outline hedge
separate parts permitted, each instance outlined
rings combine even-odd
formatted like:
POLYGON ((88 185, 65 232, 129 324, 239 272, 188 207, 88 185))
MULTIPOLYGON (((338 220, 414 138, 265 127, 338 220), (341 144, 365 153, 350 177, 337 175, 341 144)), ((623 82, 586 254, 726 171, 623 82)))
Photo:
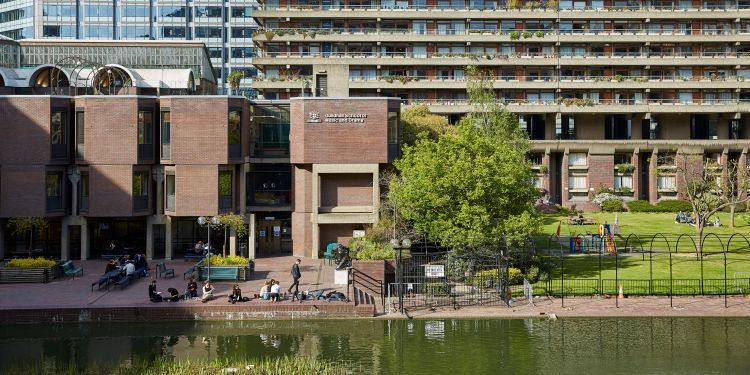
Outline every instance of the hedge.
POLYGON ((635 200, 627 203, 628 209, 631 212, 657 212, 655 213, 664 212, 677 212, 681 211, 686 212, 692 212, 692 206, 688 201, 682 200, 666 200, 658 202, 656 205, 651 205, 648 201, 642 200, 635 200))

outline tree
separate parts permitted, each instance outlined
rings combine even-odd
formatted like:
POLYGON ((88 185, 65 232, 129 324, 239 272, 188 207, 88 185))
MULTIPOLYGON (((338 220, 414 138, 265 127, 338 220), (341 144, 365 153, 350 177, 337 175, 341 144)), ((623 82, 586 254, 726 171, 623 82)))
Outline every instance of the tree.
POLYGON ((729 227, 734 229, 735 223, 735 215, 736 207, 740 204, 746 203, 750 198, 748 195, 749 184, 749 179, 747 167, 743 167, 738 161, 732 160, 727 163, 724 177, 723 177, 726 188, 724 190, 730 210, 729 227))
POLYGON ((391 180, 388 197, 403 218, 413 224, 414 229, 445 245, 460 248, 499 245, 504 234, 512 242, 522 241, 540 226, 533 210, 533 202, 539 193, 531 183, 531 168, 526 158, 530 146, 526 133, 520 130, 517 117, 509 113, 497 103, 486 73, 469 66, 468 95, 473 110, 458 123, 455 132, 445 133, 436 140, 421 135, 414 146, 405 146, 402 158, 393 163, 400 174, 391 180))
POLYGON ((243 79, 245 75, 243 71, 235 70, 233 70, 228 74, 227 79, 227 83, 229 84, 231 89, 234 90, 235 94, 237 94, 239 89, 241 80, 243 79))
POLYGON ((241 238, 247 235, 248 230, 243 216, 232 213, 228 214, 223 214, 218 216, 219 220, 217 227, 224 229, 224 242, 222 250, 222 255, 226 257, 227 230, 230 229, 234 230, 236 236, 241 238))
POLYGON ((8 225, 11 230, 11 235, 25 235, 28 231, 29 239, 28 257, 31 257, 33 248, 33 229, 35 228, 41 231, 47 228, 48 222, 46 218, 42 217, 19 217, 17 218, 10 218, 8 221, 8 225))
POLYGON ((432 139, 436 139, 441 135, 453 130, 453 128, 445 117, 431 113, 427 105, 424 104, 404 109, 401 113, 402 137, 402 144, 411 146, 415 144, 419 135, 425 133, 428 138, 432 139))
POLYGON ((701 155, 678 154, 675 158, 676 171, 682 183, 681 192, 684 197, 691 205, 696 221, 695 225, 696 231, 695 241, 697 254, 702 254, 702 244, 703 232, 706 224, 715 213, 728 207, 733 211, 737 204, 747 202, 750 197, 746 194, 747 188, 747 174, 734 167, 732 172, 723 175, 715 170, 710 163, 704 163, 701 155))

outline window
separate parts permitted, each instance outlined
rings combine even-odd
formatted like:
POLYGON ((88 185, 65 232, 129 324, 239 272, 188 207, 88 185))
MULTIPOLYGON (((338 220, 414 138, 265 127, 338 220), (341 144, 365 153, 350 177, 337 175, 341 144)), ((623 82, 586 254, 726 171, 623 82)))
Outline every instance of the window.
POLYGON ((171 112, 168 110, 162 110, 161 113, 161 159, 170 159, 171 155, 171 112))
POLYGON ((570 153, 569 156, 568 165, 574 167, 583 167, 587 166, 587 154, 585 153, 570 153))
POLYGON ((582 190, 588 189, 587 188, 587 177, 585 176, 569 176, 569 189, 582 190))
POLYGON ((76 122, 75 126, 76 136, 76 158, 81 161, 84 157, 85 145, 85 111, 76 111, 76 122))
POLYGON ((80 179, 79 194, 79 210, 84 211, 88 211, 89 187, 89 173, 81 173, 80 179))
POLYGON ((112 39, 113 35, 113 30, 112 26, 98 25, 89 25, 84 27, 85 33, 85 37, 88 39, 112 39))
POLYGON ((251 47, 235 47, 231 48, 231 57, 234 58, 252 58, 253 56, 253 48, 251 47))
POLYGON ((658 190, 669 190, 673 191, 676 190, 676 180, 675 176, 658 176, 657 181, 657 186, 658 190))
POLYGON ((173 6, 162 6, 159 10, 159 15, 162 17, 175 17, 184 18, 186 14, 185 7, 173 6))
POLYGON ((232 27, 231 32, 231 37, 234 38, 251 38, 253 33, 256 29, 249 27, 232 27))
POLYGON ((166 176, 166 210, 171 211, 175 211, 175 177, 174 173, 167 173, 166 176))
POLYGON ((104 5, 87 5, 84 7, 85 11, 85 17, 113 17, 113 5, 109 4, 104 5))
POLYGON ((633 188, 632 179, 632 175, 629 175, 625 176, 614 176, 614 186, 615 190, 619 190, 624 188, 631 189, 633 188))
POLYGON ((62 201, 62 172, 47 172, 45 180, 46 204, 46 210, 49 211, 61 210, 63 208, 62 201))
POLYGON ((195 27, 195 36, 198 38, 221 38, 222 34, 222 28, 218 27, 195 27))
POLYGON ((195 8, 195 17, 198 18, 207 17, 216 18, 220 18, 222 13, 222 7, 216 6, 199 6, 195 8))
POLYGON ((164 26, 166 27, 162 27, 162 37, 167 38, 184 38, 185 36, 185 27, 168 27, 164 26))
POLYGON ((398 130, 399 116, 398 112, 388 112, 387 135, 387 140, 388 144, 398 144, 398 130))
POLYGON ((228 129, 227 133, 229 150, 228 150, 230 158, 237 158, 241 157, 241 111, 237 110, 230 110, 228 117, 228 129))
POLYGON ((152 113, 147 111, 138 111, 138 145, 148 145, 152 144, 153 127, 152 118, 152 113))
POLYGON ((123 6, 122 13, 122 17, 129 17, 148 18, 150 14, 148 6, 123 6))
POLYGON ((65 144, 65 112, 53 112, 51 116, 50 133, 50 143, 54 145, 60 145, 65 144))
POLYGON ((232 171, 220 171, 219 174, 218 188, 219 192, 219 209, 231 209, 233 205, 232 202, 233 185, 232 176, 232 171))
POLYGON ((251 18, 252 16, 252 12, 253 8, 251 7, 232 7, 231 10, 231 16, 233 17, 246 18, 251 18))
POLYGON ((148 172, 144 171, 133 171, 133 184, 132 188, 133 202, 133 210, 137 211, 148 210, 148 194, 149 176, 148 172))
POLYGON ((71 25, 56 25, 54 26, 43 26, 43 37, 48 38, 76 38, 75 26, 71 25))
POLYGON ((43 16, 52 17, 75 17, 76 13, 74 5, 49 4, 43 4, 43 16))

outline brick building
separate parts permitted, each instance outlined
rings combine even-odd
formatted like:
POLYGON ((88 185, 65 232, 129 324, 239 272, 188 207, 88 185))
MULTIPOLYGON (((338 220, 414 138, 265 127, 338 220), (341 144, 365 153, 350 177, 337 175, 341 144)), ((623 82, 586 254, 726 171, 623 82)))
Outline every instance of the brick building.
MULTIPOLYGON (((392 161, 399 151, 399 101, 386 98, 302 98, 284 101, 252 101, 240 96, 200 95, 202 86, 212 84, 178 68, 163 68, 159 77, 186 77, 186 82, 162 88, 163 82, 149 80, 149 69, 116 65, 82 68, 54 65, 24 67, 9 65, 0 68, 3 79, 0 89, 0 191, 0 257, 23 256, 31 248, 33 254, 70 259, 96 258, 111 252, 142 252, 153 258, 177 258, 189 253, 198 240, 207 241, 208 229, 197 224, 197 217, 233 213, 245 216, 250 235, 240 239, 227 232, 226 251, 251 256, 287 253, 314 258, 329 242, 346 242, 357 231, 378 220, 379 179, 380 168, 392 161), (49 228, 34 231, 30 245, 28 233, 13 234, 7 220, 19 217, 47 217, 49 228), (88 83, 76 77, 76 69, 87 69, 88 83)), ((210 242, 220 253, 225 241, 225 232, 214 230, 210 242)))

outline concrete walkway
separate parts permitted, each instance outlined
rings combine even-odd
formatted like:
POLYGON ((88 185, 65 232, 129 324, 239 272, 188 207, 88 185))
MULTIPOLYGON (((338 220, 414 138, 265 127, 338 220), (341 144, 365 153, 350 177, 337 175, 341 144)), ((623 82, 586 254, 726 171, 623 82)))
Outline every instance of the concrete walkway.
MULTIPOLYGON (((163 306, 167 303, 157 304, 151 303, 148 298, 148 286, 151 278, 156 278, 155 269, 159 260, 150 261, 151 277, 138 279, 122 289, 109 287, 109 290, 91 290, 91 286, 104 272, 107 262, 98 260, 75 261, 77 266, 82 266, 84 270, 83 276, 74 278, 64 277, 45 284, 0 284, 0 309, 56 308, 73 307, 77 308, 163 306)), ((251 297, 259 292, 265 281, 272 278, 280 281, 283 292, 291 285, 291 266, 298 257, 288 256, 277 257, 256 259, 255 269, 252 280, 238 283, 245 296, 251 297)), ((300 291, 327 288, 332 288, 347 294, 346 286, 334 286, 334 269, 323 260, 303 258, 300 268, 302 273, 300 284, 300 291)), ((167 296, 167 289, 172 287, 183 293, 187 285, 187 280, 183 280, 183 273, 195 263, 179 260, 167 261, 167 268, 175 269, 175 278, 157 279, 157 290, 167 296)), ((198 301, 179 302, 179 306, 200 305, 228 305, 227 298, 235 282, 229 281, 214 282, 217 297, 205 304, 198 301)), ((265 304, 271 302, 265 301, 252 301, 248 304, 265 304)), ((278 304, 290 304, 290 301, 282 301, 278 304)))

